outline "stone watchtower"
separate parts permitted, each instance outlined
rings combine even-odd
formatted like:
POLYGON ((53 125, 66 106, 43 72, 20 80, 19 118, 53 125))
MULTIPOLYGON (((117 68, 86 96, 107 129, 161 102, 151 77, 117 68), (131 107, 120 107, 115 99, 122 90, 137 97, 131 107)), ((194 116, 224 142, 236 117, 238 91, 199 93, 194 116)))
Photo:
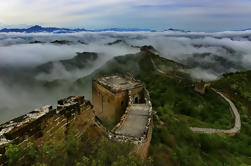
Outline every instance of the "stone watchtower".
POLYGON ((131 92, 130 96, 131 95, 134 103, 140 103, 144 102, 144 85, 142 82, 134 80, 130 75, 124 76, 116 75, 112 75, 110 76, 106 76, 97 78, 93 80, 92 85, 92 103, 93 103, 96 116, 102 120, 103 122, 112 123, 113 123, 119 120, 122 115, 124 114, 125 110, 128 105, 129 95, 128 97, 128 93, 129 89, 131 92))
POLYGON ((207 88, 211 86, 211 83, 209 82, 204 82, 203 80, 199 80, 201 81, 197 81, 195 84, 194 89, 196 92, 202 93, 200 94, 205 94, 207 88))

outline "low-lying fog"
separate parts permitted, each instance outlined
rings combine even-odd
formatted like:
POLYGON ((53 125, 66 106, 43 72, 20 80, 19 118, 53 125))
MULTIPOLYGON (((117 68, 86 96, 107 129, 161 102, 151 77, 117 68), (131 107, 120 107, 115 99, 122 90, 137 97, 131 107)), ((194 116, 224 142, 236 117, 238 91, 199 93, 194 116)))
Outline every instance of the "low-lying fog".
MULTIPOLYGON (((72 91, 66 91, 63 87, 56 90, 45 89, 41 82, 50 81, 46 87, 54 86, 58 84, 57 79, 64 79, 64 82, 71 82, 90 74, 115 56, 139 52, 139 48, 131 47, 132 46, 152 45, 158 51, 161 56, 187 65, 191 68, 188 72, 196 79, 213 80, 218 78, 221 74, 235 71, 251 69, 251 31, 239 31, 211 33, 201 33, 191 32, 187 33, 181 32, 168 31, 164 32, 101 32, 97 33, 89 32, 66 34, 34 33, 35 34, 15 33, 0 33, 0 123, 7 121, 15 117, 31 111, 35 108, 47 104, 51 105, 55 104, 58 99, 72 95, 84 95, 90 98, 90 91, 85 88, 79 89, 72 91), (82 69, 77 69, 70 71, 66 70, 60 63, 55 63, 49 72, 33 72, 36 67, 49 62, 70 59, 76 56, 76 52, 96 52, 100 55, 94 61, 90 61, 88 66, 82 69), (107 44, 117 40, 121 40, 126 41, 115 44, 107 44)), ((59 84, 64 87, 63 83, 59 84)))

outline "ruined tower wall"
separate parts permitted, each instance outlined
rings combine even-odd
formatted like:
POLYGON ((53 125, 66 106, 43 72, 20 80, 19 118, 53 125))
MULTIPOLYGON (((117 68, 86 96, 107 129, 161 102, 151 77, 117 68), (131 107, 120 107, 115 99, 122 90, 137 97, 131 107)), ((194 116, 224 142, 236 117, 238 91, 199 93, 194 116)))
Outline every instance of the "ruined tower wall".
POLYGON ((134 150, 135 152, 143 162, 145 159, 146 161, 148 153, 152 137, 153 123, 152 121, 149 127, 149 129, 147 135, 147 136, 141 144, 138 144, 136 145, 134 150))
POLYGON ((95 115, 92 106, 89 102, 84 102, 81 104, 77 102, 78 103, 67 105, 59 105, 57 109, 56 110, 57 113, 52 116, 51 118, 47 119, 46 118, 46 123, 44 128, 42 130, 42 135, 40 138, 36 138, 35 140, 36 144, 41 144, 44 142, 49 141, 47 140, 58 142, 66 137, 66 135, 72 135, 76 137, 74 138, 80 138, 80 137, 95 121, 95 115))
POLYGON ((114 93, 108 90, 102 86, 97 83, 98 82, 93 81, 92 89, 93 89, 92 95, 92 99, 96 116, 100 118, 103 121, 113 121, 114 119, 118 119, 121 117, 125 110, 127 106, 128 100, 128 96, 127 91, 123 91, 114 93))
POLYGON ((211 86, 211 83, 209 82, 207 83, 203 81, 199 81, 201 82, 196 82, 194 88, 195 91, 201 93, 201 94, 205 94, 207 88, 211 86))
POLYGON ((54 109, 50 106, 46 106, 41 108, 1 125, 0 126, 0 163, 2 163, 5 159, 4 155, 5 151, 5 146, 9 143, 20 145, 26 148, 27 142, 33 142, 37 146, 42 145, 48 141, 57 143, 64 140, 67 135, 72 135, 76 138, 80 138, 87 130, 94 136, 98 135, 103 133, 102 128, 96 125, 94 111, 92 106, 89 101, 84 100, 84 98, 80 96, 76 97, 71 97, 64 99, 60 100, 58 103, 57 109, 54 109))

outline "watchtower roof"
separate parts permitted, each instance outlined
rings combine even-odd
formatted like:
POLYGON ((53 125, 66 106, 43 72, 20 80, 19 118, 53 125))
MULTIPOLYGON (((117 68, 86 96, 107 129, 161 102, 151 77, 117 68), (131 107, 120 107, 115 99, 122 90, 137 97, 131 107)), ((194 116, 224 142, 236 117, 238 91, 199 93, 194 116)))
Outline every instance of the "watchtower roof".
POLYGON ((113 75, 111 76, 107 76, 96 78, 95 81, 96 81, 101 85, 110 90, 114 92, 125 91, 123 90, 133 89, 137 87, 143 86, 143 83, 139 81, 132 79, 134 78, 125 77, 118 75, 113 75))

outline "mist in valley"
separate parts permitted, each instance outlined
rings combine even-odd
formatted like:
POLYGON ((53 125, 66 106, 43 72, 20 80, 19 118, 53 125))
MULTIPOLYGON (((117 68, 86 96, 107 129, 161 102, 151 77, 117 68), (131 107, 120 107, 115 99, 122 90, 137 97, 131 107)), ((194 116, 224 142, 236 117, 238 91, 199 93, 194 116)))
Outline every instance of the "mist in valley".
POLYGON ((212 80, 218 79, 222 74, 232 72, 251 69, 251 31, 242 31, 210 33, 194 32, 184 32, 166 31, 164 32, 85 32, 65 34, 39 33, 0 33, 0 122, 4 122, 23 114, 29 112, 38 107, 45 105, 56 105, 56 101, 62 98, 72 95, 84 95, 87 99, 91 99, 91 90, 90 83, 86 83, 86 85, 73 87, 72 85, 77 82, 81 78, 88 76, 101 67, 114 57, 129 54, 134 54, 140 51, 139 46, 151 45, 158 51, 160 56, 173 60, 188 66, 187 72, 195 79, 212 80), (68 69, 63 65, 62 60, 70 60, 76 57, 77 53, 90 52, 97 53, 97 57, 88 59, 88 63, 85 67, 68 69), (40 70, 40 67, 48 63, 52 64, 48 71, 40 70), (113 42, 119 40, 124 42, 113 42))

